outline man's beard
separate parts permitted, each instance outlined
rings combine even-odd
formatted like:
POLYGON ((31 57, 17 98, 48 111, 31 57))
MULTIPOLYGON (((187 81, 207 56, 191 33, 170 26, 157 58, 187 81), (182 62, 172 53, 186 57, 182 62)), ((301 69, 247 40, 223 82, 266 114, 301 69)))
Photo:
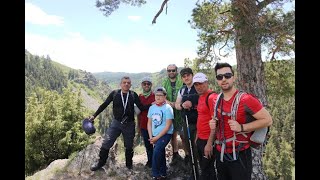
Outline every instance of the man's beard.
POLYGON ((170 80, 171 79, 175 79, 177 76, 177 74, 173 75, 174 76, 169 75, 170 80))
POLYGON ((228 86, 226 87, 222 87, 220 88, 224 91, 230 91, 232 89, 232 85, 228 84, 228 86))

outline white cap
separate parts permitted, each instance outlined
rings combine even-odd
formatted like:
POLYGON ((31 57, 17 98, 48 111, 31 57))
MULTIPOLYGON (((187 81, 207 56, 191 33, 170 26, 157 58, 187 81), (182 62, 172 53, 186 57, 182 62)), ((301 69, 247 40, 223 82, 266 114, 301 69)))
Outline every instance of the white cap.
POLYGON ((200 72, 198 73, 196 73, 193 77, 193 83, 198 82, 198 83, 202 83, 208 81, 208 79, 206 75, 200 72))

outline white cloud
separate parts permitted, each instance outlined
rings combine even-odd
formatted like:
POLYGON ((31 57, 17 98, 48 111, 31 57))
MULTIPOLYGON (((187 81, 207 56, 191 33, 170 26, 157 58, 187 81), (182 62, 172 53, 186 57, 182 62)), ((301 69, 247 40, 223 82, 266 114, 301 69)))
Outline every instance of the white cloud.
POLYGON ((31 3, 25 3, 25 21, 33 24, 44 25, 55 25, 59 26, 63 24, 63 17, 61 17, 54 15, 49 15, 40 8, 37 6, 31 3))
POLYGON ((139 21, 141 18, 141 16, 128 16, 128 19, 132 21, 139 21))
POLYGON ((25 48, 31 53, 35 55, 49 55, 52 60, 60 63, 75 69, 81 69, 90 72, 100 72, 104 71, 119 72, 130 72, 134 73, 143 72, 157 72, 164 68, 169 64, 175 63, 178 66, 183 66, 184 62, 183 60, 188 57, 192 59, 197 56, 195 50, 185 49, 169 49, 171 48, 162 49, 154 46, 154 43, 150 43, 138 40, 130 42, 126 44, 117 42, 117 41, 108 37, 101 38, 96 41, 90 41, 81 36, 81 34, 77 33, 68 34, 66 37, 59 39, 55 39, 48 37, 34 34, 26 33, 25 38, 25 48))

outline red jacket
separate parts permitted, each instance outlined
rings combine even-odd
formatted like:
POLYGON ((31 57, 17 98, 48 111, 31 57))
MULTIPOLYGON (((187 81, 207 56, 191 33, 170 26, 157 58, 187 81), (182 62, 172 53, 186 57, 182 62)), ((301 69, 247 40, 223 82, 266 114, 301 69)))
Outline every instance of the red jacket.
MULTIPOLYGON (((147 126, 148 118, 147 119, 148 110, 143 110, 145 111, 140 111, 142 112, 138 115, 138 119, 140 122, 140 128, 145 129, 147 130, 147 126)), ((145 105, 151 104, 151 103, 155 101, 155 96, 153 92, 151 92, 151 94, 146 98, 141 94, 139 94, 139 98, 142 104, 145 105)))

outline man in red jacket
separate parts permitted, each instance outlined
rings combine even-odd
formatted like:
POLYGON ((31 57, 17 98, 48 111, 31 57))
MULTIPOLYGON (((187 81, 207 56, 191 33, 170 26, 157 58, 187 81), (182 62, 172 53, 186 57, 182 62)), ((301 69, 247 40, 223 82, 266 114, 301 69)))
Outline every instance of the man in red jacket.
MULTIPOLYGON (((148 116, 147 118, 148 110, 144 110, 138 115, 138 119, 139 135, 141 135, 143 137, 144 143, 146 149, 148 161, 147 160, 146 167, 152 168, 152 164, 153 146, 149 141, 149 137, 147 128, 148 116)), ((144 77, 141 82, 141 86, 143 90, 142 94, 139 94, 139 98, 141 102, 143 105, 147 105, 152 104, 155 100, 155 96, 151 89, 152 87, 152 80, 148 77, 144 77)))
POLYGON ((198 115, 197 122, 197 126, 196 143, 198 152, 200 169, 201 169, 200 180, 217 180, 214 163, 215 159, 213 155, 213 143, 208 141, 210 135, 210 131, 209 122, 211 120, 213 113, 213 105, 216 98, 217 94, 210 90, 208 84, 208 79, 206 75, 200 72, 193 76, 193 83, 197 92, 199 96, 197 108, 198 115))
POLYGON ((272 119, 270 114, 256 97, 248 93, 243 93, 235 88, 234 83, 236 79, 231 65, 227 63, 217 63, 215 67, 216 79, 219 86, 222 92, 221 98, 214 100, 215 105, 216 119, 214 120, 210 120, 211 138, 216 130, 215 150, 216 160, 216 166, 218 178, 220 180, 251 180, 252 166, 252 160, 250 144, 250 138, 252 135, 253 131, 270 126, 272 123, 272 119), (241 92, 243 96, 238 96, 241 92), (237 106, 237 109, 233 108, 237 106))

